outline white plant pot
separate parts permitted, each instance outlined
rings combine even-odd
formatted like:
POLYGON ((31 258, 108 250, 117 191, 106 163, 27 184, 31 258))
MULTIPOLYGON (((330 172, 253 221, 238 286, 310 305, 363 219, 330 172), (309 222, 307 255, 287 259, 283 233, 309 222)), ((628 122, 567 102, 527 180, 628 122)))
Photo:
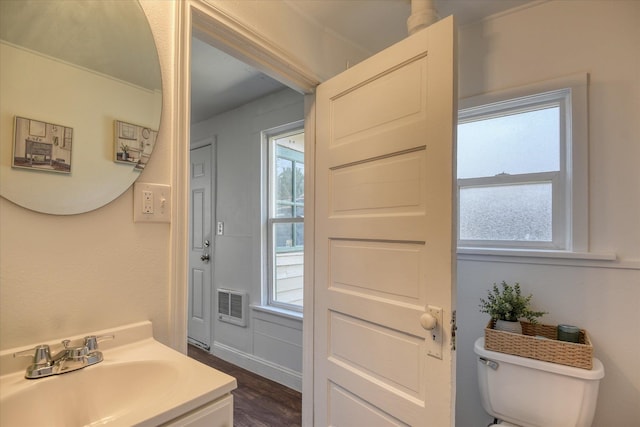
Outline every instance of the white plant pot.
POLYGON ((495 323, 494 329, 518 334, 522 334, 522 327, 519 321, 514 321, 496 320, 495 323))

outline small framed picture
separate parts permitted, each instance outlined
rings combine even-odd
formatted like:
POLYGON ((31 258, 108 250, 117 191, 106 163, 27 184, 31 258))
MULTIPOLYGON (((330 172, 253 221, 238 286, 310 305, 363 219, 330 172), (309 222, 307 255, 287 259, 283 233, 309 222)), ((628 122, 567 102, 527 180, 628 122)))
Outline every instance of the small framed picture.
POLYGON ((12 162, 12 167, 43 171, 57 172, 71 174, 71 168, 73 137, 73 129, 63 125, 47 123, 43 121, 15 116, 14 128, 14 142, 12 162))
POLYGON ((150 129, 150 128, 116 120, 115 122, 114 161, 120 163, 135 164, 137 170, 143 170, 154 148, 157 135, 157 131, 150 129))

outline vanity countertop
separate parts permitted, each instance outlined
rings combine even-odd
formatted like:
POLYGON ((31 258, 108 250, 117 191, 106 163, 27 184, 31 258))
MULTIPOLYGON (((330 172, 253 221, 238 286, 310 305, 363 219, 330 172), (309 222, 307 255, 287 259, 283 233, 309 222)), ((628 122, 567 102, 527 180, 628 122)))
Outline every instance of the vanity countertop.
MULTIPOLYGON (((24 369, 30 362, 30 358, 13 358, 13 353, 35 347, 35 345, 0 352, 0 425, 31 425, 44 422, 50 425, 73 425, 156 426, 175 419, 213 402, 229 396, 231 391, 237 387, 235 378, 200 363, 160 343, 153 338, 151 322, 142 322, 125 326, 86 334, 70 338, 72 342, 82 340, 85 335, 115 335, 114 339, 99 343, 105 360, 97 364, 72 372, 34 380, 24 379, 24 369), (42 404, 43 399, 53 404, 42 404)), ((54 340, 48 343, 54 352, 60 345, 60 340, 54 340)))

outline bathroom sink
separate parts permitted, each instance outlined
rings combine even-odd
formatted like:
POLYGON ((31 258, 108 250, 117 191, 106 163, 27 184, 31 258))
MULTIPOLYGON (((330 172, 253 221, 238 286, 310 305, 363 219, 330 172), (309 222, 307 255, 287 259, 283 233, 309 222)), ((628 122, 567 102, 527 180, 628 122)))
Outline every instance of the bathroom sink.
POLYGON ((150 322, 142 322, 106 332, 101 330, 100 335, 108 333, 115 335, 115 339, 101 344, 104 360, 97 364, 71 372, 39 379, 25 379, 25 363, 19 366, 12 354, 23 349, 14 349, 0 352, 0 427, 21 426, 155 426, 178 419, 184 415, 225 397, 236 387, 236 379, 200 363, 154 340, 150 322))
POLYGON ((15 392, 1 398, 0 426, 10 426, 13 420, 20 420, 21 425, 29 426, 44 425, 78 426, 107 424, 109 421, 116 420, 125 413, 147 406, 155 400, 163 398, 179 378, 179 371, 165 361, 139 361, 110 364, 105 362, 74 372, 38 380, 29 380, 15 392))

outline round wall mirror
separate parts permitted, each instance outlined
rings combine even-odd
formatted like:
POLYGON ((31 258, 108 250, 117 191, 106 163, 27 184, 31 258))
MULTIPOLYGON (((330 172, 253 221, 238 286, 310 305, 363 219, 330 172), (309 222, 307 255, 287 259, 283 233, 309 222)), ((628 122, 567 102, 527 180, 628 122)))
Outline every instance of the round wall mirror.
POLYGON ((101 1, 70 0, 60 1, 20 0, 0 0, 0 167, 0 195, 23 207, 43 213, 66 215, 91 211, 111 202, 129 188, 144 169, 152 153, 159 129, 162 104, 161 73, 157 51, 147 19, 137 0, 101 1))

